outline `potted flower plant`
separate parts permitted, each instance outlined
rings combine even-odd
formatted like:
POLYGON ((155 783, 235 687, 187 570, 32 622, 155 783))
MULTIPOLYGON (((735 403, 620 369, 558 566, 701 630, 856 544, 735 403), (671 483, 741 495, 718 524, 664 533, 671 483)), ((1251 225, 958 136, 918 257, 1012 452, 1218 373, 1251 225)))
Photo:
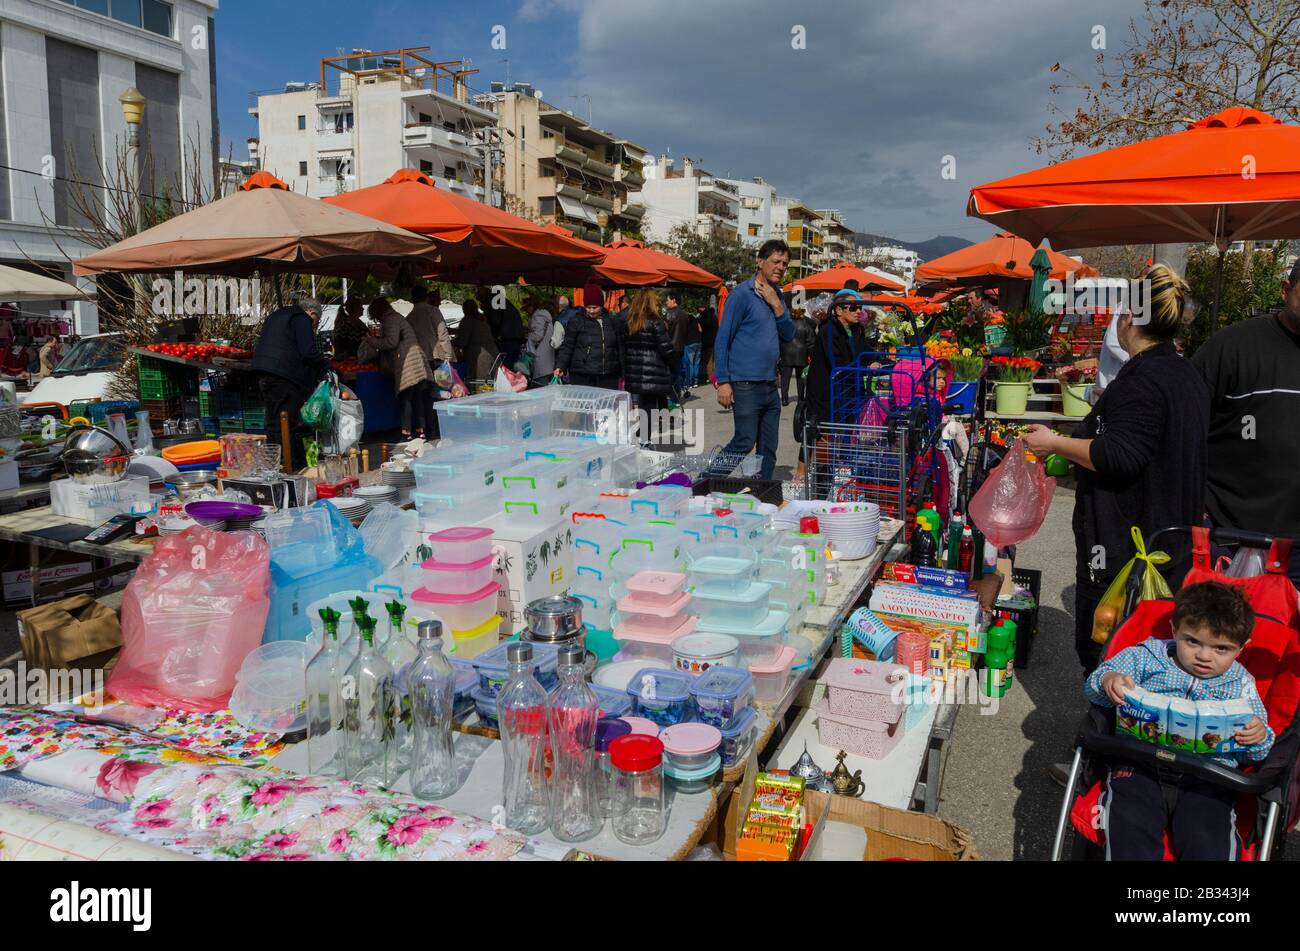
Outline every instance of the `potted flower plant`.
POLYGON ((948 400, 962 403, 965 413, 973 413, 979 380, 983 372, 985 362, 982 354, 968 347, 949 357, 953 370, 953 379, 949 387, 948 400))
POLYGON ((1028 400, 1033 378, 1040 366, 1039 362, 1027 357, 1013 357, 999 356, 991 359, 991 374, 996 384, 995 397, 997 414, 1007 416, 1020 416, 1026 412, 1028 400))
POLYGON ((1076 364, 1060 368, 1055 374, 1061 385, 1063 414, 1072 417, 1084 417, 1090 412, 1091 406, 1086 399, 1087 386, 1096 382, 1097 374, 1096 366, 1081 366, 1076 364))

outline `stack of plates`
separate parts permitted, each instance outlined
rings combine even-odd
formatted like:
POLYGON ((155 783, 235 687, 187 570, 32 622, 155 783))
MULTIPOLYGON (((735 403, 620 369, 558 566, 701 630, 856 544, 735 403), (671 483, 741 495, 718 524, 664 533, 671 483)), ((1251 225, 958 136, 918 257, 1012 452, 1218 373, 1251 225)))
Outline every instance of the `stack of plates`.
POLYGON ((352 521, 362 518, 370 512, 370 504, 364 498, 350 497, 341 497, 326 500, 338 509, 345 519, 352 521))
POLYGON ((399 504, 400 492, 397 487, 390 485, 382 485, 378 486, 367 486, 354 489, 354 497, 363 499, 372 506, 382 502, 386 502, 394 505, 399 504))
POLYGON ((824 503, 816 513, 821 532, 831 543, 840 558, 847 560, 855 560, 867 557, 875 551, 880 525, 880 507, 872 503, 824 503))
POLYGON ((255 523, 260 523, 266 514, 266 510, 258 505, 259 513, 248 517, 236 518, 230 518, 226 520, 226 531, 247 531, 252 530, 255 523))
POLYGON ((412 488, 416 486, 416 480, 414 472, 410 469, 402 470, 389 469, 385 468, 381 471, 382 485, 400 489, 405 488, 412 488))
MULTIPOLYGON (((189 518, 173 517, 163 520, 158 526, 159 535, 163 536, 179 534, 191 528, 199 526, 198 522, 189 518)), ((209 529, 217 526, 209 525, 209 529)))

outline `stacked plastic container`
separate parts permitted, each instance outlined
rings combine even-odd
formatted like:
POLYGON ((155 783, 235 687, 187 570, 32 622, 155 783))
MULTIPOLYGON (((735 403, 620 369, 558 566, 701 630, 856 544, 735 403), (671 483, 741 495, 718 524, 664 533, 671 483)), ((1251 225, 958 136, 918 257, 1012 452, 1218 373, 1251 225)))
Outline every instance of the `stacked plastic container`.
POLYGON ((532 523, 538 526, 553 525, 563 520, 573 508, 576 501, 585 494, 586 484, 580 477, 580 462, 543 456, 513 467, 501 480, 503 501, 502 510, 511 522, 532 523))
POLYGON ((617 596, 614 635, 621 648, 617 660, 641 659, 669 666, 673 663, 672 644, 676 639, 694 632, 697 618, 692 614, 692 596, 685 591, 686 576, 676 572, 666 571, 645 571, 632 576, 624 585, 616 586, 614 592, 617 596))
POLYGON ((748 671, 736 668, 714 667, 695 679, 691 687, 693 719, 721 730, 728 728, 738 721, 744 711, 752 707, 754 699, 754 687, 752 677, 748 671))
POLYGON ((484 445, 449 445, 442 447, 412 465, 416 480, 416 489, 412 498, 422 519, 445 524, 473 525, 501 512, 503 503, 502 478, 520 462, 521 453, 516 449, 484 445))
POLYGON ((690 564, 689 574, 696 610, 700 618, 698 629, 703 632, 730 635, 740 643, 741 662, 745 667, 780 662, 786 646, 790 617, 789 611, 773 607, 771 602, 772 584, 757 580, 760 558, 747 546, 731 542, 717 542, 702 551, 690 564))
MULTIPOLYGON (((601 512, 580 511, 572 513, 570 519, 573 525, 573 582, 570 589, 571 594, 584 602, 583 620, 590 630, 611 631, 613 624, 614 598, 612 593, 613 573, 610 562, 613 554, 619 547, 627 527, 625 523, 601 512)), ((585 509, 599 506, 584 505, 585 509)))
POLYGON ((435 405, 441 437, 452 442, 508 446, 531 440, 543 440, 550 436, 554 396, 543 389, 532 395, 491 393, 440 402, 435 405))
POLYGON ((495 647, 499 641, 502 618, 496 612, 500 584, 494 581, 495 559, 492 549, 493 533, 487 528, 458 527, 431 534, 429 538, 434 555, 420 566, 419 574, 422 584, 412 595, 413 600, 436 613, 451 631, 454 653, 462 659, 472 659, 495 647))
POLYGON ((838 658, 831 661, 823 678, 828 694, 815 708, 820 742, 827 746, 875 759, 885 758, 901 740, 905 732, 905 703, 899 685, 907 675, 907 668, 897 665, 847 658, 838 658))
POLYGON ((691 688, 695 681, 690 675, 658 668, 645 668, 633 676, 627 687, 627 692, 633 703, 633 716, 650 721, 661 729, 675 724, 690 721, 692 714, 691 688))

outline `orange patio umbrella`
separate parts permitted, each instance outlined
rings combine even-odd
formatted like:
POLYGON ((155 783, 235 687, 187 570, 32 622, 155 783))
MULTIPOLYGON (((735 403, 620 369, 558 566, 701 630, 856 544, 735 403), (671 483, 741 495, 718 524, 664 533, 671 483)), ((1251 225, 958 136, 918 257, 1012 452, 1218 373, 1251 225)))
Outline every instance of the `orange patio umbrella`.
POLYGON ((875 272, 859 268, 847 262, 842 262, 828 269, 794 281, 785 286, 784 290, 789 293, 796 287, 801 287, 808 291, 837 291, 842 289, 851 281, 857 281, 859 289, 877 288, 885 291, 906 292, 905 285, 875 272))
POLYGON ((941 312, 946 308, 944 304, 916 294, 893 294, 884 293, 872 296, 872 300, 882 300, 900 304, 906 307, 914 313, 929 315, 941 312))
POLYGON ((612 256, 608 249, 575 237, 558 224, 544 225, 545 230, 568 237, 600 254, 601 263, 574 266, 563 274, 557 274, 554 283, 573 284, 581 285, 590 278, 603 286, 616 287, 636 287, 662 285, 668 280, 663 272, 639 264, 633 260, 611 260, 612 256))
MULTIPOLYGON (((1029 264, 1037 249, 1027 241, 1004 231, 987 240, 958 250, 923 264, 917 269, 916 279, 919 284, 940 284, 970 286, 1007 280, 1033 280, 1033 271, 1029 264)), ((1067 274, 1073 272, 1076 278, 1096 276, 1096 270, 1070 257, 1045 248, 1052 265, 1050 276, 1054 279, 1063 280, 1067 274)))
POLYGON ((534 283, 549 283, 553 276, 562 276, 565 267, 575 264, 596 264, 602 262, 599 249, 506 212, 438 188, 429 176, 412 169, 400 169, 382 184, 322 199, 324 203, 351 210, 432 238, 438 244, 443 259, 428 275, 448 282, 486 284, 511 283, 522 277, 534 283))
POLYGON ((389 278, 408 268, 417 274, 437 266, 438 249, 427 237, 291 192, 285 183, 266 172, 259 172, 231 195, 178 216, 74 262, 74 272, 82 277, 110 273, 153 273, 181 269, 216 275, 247 277, 254 274, 303 273, 355 277, 371 274, 389 278))
POLYGON ((1137 243, 1212 242, 1223 248, 1235 241, 1300 238, 1300 127, 1248 108, 1234 107, 1192 123, 1186 130, 1085 156, 973 188, 966 211, 1036 242, 1048 237, 1056 247, 1075 248, 1137 243))
POLYGON ((723 285, 722 280, 709 272, 675 256, 649 248, 639 241, 626 239, 605 246, 605 264, 631 270, 638 269, 652 270, 664 274, 667 284, 706 287, 716 289, 723 285))

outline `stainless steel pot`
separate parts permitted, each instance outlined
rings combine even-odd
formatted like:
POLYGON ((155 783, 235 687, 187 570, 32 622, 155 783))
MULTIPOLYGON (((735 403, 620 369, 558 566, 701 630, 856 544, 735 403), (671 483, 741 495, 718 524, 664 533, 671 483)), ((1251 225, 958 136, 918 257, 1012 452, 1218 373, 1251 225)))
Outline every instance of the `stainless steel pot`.
POLYGON ((166 480, 175 490, 177 495, 182 502, 187 502, 206 486, 214 484, 218 478, 215 470, 197 470, 182 472, 170 477, 166 480))
POLYGON ((572 640, 580 634, 585 638, 585 627, 582 620, 582 602, 575 597, 563 596, 554 596, 529 603, 524 611, 525 629, 531 635, 529 639, 536 642, 562 643, 572 640))
POLYGON ((65 470, 72 479, 81 484, 106 484, 121 480, 132 456, 132 449, 107 430, 99 427, 78 427, 71 432, 65 441, 62 457, 65 470))

